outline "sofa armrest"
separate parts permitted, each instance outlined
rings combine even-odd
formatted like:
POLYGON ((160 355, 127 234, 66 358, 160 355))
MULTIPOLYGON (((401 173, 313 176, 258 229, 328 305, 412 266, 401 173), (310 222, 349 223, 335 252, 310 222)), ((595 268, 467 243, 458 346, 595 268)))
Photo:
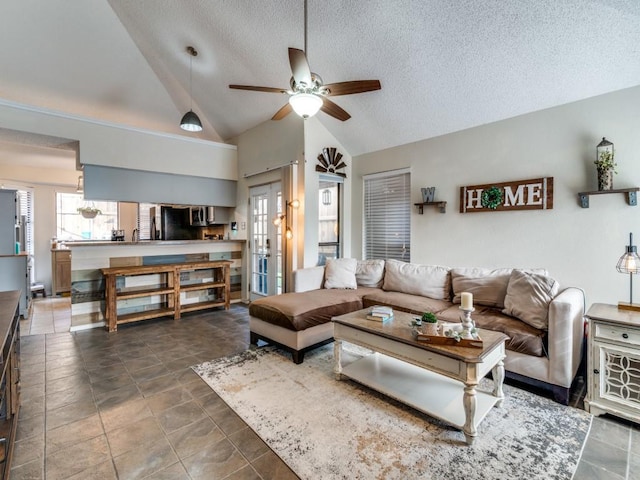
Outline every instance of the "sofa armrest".
POLYGON ((549 375, 550 383, 566 387, 570 386, 577 372, 581 359, 583 350, 584 334, 585 294, 580 288, 569 287, 558 294, 549 305, 549 330, 548 334, 549 362, 549 375))
POLYGON ((296 270, 292 272, 293 288, 293 292, 301 292, 319 289, 323 287, 324 273, 324 266, 317 266, 315 267, 309 267, 296 270))

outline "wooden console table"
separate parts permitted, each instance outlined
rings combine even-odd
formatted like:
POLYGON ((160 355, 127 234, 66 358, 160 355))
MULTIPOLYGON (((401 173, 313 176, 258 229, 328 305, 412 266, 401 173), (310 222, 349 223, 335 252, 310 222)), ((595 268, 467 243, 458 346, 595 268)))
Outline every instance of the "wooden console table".
POLYGON ((171 264, 112 267, 100 269, 105 277, 106 287, 105 291, 106 309, 105 315, 109 332, 117 331, 117 325, 142 320, 167 316, 172 316, 176 320, 180 319, 182 313, 222 306, 228 310, 230 306, 230 269, 231 261, 219 260, 216 261, 190 262, 171 264), (125 314, 118 314, 118 301, 132 299, 150 297, 159 296, 165 299, 159 306, 125 314), (123 288, 117 289, 117 277, 131 277, 155 274, 160 275, 160 283, 153 286, 123 288), (217 295, 215 300, 193 303, 181 304, 181 292, 190 292, 199 291, 215 289, 217 295), (181 274, 197 270, 213 270, 211 278, 199 283, 181 283, 181 274))

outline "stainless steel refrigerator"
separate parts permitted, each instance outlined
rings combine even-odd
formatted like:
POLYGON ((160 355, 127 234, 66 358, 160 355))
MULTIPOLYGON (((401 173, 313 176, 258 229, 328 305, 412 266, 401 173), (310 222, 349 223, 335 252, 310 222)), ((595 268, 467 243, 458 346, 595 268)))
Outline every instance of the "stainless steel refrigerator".
POLYGON ((19 244, 23 238, 19 212, 19 201, 17 191, 0 189, 0 291, 17 290, 21 291, 20 304, 20 314, 26 318, 30 304, 30 287, 29 256, 23 251, 24 245, 19 244), (16 245, 19 245, 20 253, 16 254, 16 245))

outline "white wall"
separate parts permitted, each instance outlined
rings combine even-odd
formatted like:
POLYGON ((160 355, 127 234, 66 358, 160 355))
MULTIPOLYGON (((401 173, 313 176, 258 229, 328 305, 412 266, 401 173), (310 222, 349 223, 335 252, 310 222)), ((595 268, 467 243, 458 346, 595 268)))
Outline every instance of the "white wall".
POLYGON ((351 225, 352 220, 351 209, 352 157, 338 141, 320 122, 316 116, 305 121, 304 135, 305 143, 304 195, 305 205, 303 222, 304 226, 304 258, 303 267, 309 267, 317 265, 318 257, 318 243, 319 209, 318 205, 319 191, 319 173, 314 169, 318 163, 317 157, 325 147, 334 147, 343 155, 342 161, 348 166, 340 172, 347 174, 343 187, 343 215, 341 219, 343 252, 342 257, 351 257, 351 229, 344 227, 351 225))
MULTIPOLYGON (((304 142, 303 120, 296 115, 292 114, 279 121, 267 121, 231 140, 231 143, 237 144, 238 160, 237 206, 235 213, 235 219, 238 223, 239 229, 236 239, 247 239, 250 232, 248 205, 249 189, 253 186, 262 185, 278 181, 282 181, 284 198, 288 198, 290 185, 288 181, 291 171, 297 170, 299 166, 280 168, 278 167, 297 160, 302 166, 304 142), (242 230, 242 223, 246 224, 246 229, 242 230)), ((244 264, 243 281, 243 292, 247 292, 247 280, 249 272, 250 262, 246 260, 244 264)), ((295 256, 295 252, 289 251, 289 256, 295 256)), ((243 253, 247 259, 248 250, 243 253)))
POLYGON ((236 180, 238 169, 236 148, 232 145, 213 142, 175 135, 152 132, 93 120, 19 104, 0 99, 0 127, 10 129, 71 139, 80 141, 80 163, 149 171, 232 180, 236 180))
MULTIPOLYGON (((623 193, 592 196, 589 209, 579 207, 577 192, 596 190, 595 148, 603 136, 614 142, 618 173, 614 181, 614 188, 640 187, 640 86, 444 136, 359 156, 354 159, 354 189, 353 256, 360 257, 362 250, 362 175, 402 167, 411 167, 412 203, 421 201, 420 187, 436 186, 436 200, 448 201, 445 215, 430 207, 420 216, 414 206, 411 219, 411 260, 417 263, 468 266, 545 267, 564 286, 578 286, 585 289, 588 303, 628 301, 629 277, 616 272, 617 259, 625 252, 629 232, 634 232, 640 241, 640 206, 629 206, 623 193), (461 186, 532 178, 554 176, 554 208, 550 210, 459 214, 459 190, 461 186)), ((640 291, 636 289, 634 298, 640 298, 640 291)))

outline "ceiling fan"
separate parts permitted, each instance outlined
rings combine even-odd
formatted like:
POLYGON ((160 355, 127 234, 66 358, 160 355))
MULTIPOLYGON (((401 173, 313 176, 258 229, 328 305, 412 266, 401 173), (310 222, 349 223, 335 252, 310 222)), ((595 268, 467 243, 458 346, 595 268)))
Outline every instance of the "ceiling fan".
POLYGON ((320 110, 341 121, 347 121, 351 116, 347 112, 327 97, 362 93, 382 89, 379 80, 360 80, 334 83, 325 85, 318 74, 311 72, 305 52, 307 51, 307 0, 304 1, 304 38, 305 50, 289 48, 289 61, 292 73, 289 89, 282 88, 238 85, 229 85, 230 89, 235 89, 284 94, 289 95, 289 102, 279 109, 272 118, 272 120, 281 120, 293 110, 304 119, 314 115, 320 110))

